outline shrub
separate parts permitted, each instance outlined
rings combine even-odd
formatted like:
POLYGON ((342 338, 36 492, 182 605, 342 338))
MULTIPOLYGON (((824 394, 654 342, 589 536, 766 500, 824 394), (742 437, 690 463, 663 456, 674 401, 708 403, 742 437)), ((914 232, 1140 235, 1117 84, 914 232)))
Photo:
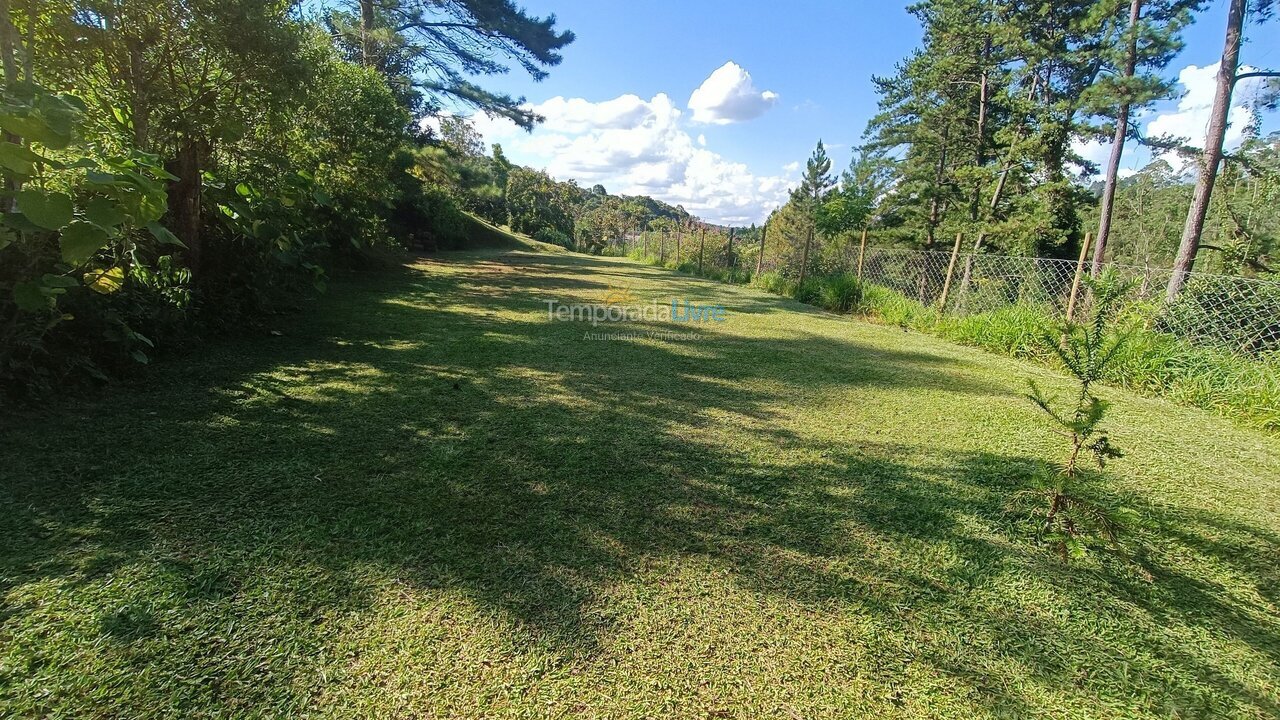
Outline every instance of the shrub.
POLYGON ((822 279, 810 277, 801 282, 794 284, 791 289, 791 295, 796 301, 807 304, 816 305, 821 301, 824 285, 822 279))
POLYGON ((830 311, 842 313, 850 312, 860 306, 863 296, 862 284, 855 275, 846 273, 825 277, 822 281, 820 302, 822 307, 830 311))
POLYGON ((790 295, 794 284, 777 271, 770 271, 759 274, 752 279, 752 284, 761 289, 767 292, 780 295, 790 295))
POLYGON ((534 239, 550 244, 557 245, 569 249, 573 249, 573 242, 572 238, 563 232, 553 227, 545 226, 538 229, 533 235, 534 239))

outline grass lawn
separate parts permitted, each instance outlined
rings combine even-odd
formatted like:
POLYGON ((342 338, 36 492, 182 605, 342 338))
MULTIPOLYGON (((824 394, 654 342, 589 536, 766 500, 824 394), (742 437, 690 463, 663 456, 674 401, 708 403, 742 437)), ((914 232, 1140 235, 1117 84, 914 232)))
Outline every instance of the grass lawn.
POLYGON ((270 336, 217 341, 91 398, 0 418, 0 717, 509 717, 854 718, 858 717, 1259 718, 1280 716, 1280 440, 1195 410, 1111 390, 1113 439, 1128 455, 1112 465, 1113 490, 1149 518, 1138 558, 1155 579, 1104 553, 1067 570, 1003 511, 1007 498, 1064 449, 1023 395, 1027 377, 1062 390, 1066 381, 1048 370, 921 335, 833 316, 780 298, 614 259, 513 250, 426 258, 402 270, 351 277, 270 336), (593 302, 627 284, 639 302, 685 298, 729 306, 728 321, 696 327, 694 339, 586 339, 584 323, 548 321, 544 299, 593 302))

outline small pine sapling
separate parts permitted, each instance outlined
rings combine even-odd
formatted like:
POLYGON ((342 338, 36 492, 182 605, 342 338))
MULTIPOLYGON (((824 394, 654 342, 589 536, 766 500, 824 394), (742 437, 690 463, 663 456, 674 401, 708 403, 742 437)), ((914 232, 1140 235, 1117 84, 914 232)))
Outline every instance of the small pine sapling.
POLYGON ((1124 342, 1124 335, 1113 328, 1113 321, 1120 310, 1130 285, 1120 281, 1113 271, 1087 281, 1092 302, 1085 322, 1064 321, 1054 332, 1044 335, 1044 341, 1078 383, 1072 403, 1060 407, 1056 399, 1047 397, 1032 380, 1029 397, 1052 421, 1055 432, 1068 440, 1071 450, 1057 471, 1044 478, 1042 487, 1021 493, 1016 499, 1035 499, 1041 508, 1036 515, 1043 513, 1040 534, 1054 545, 1064 561, 1085 556, 1091 541, 1100 537, 1113 545, 1118 544, 1118 535, 1137 520, 1136 513, 1127 508, 1111 509, 1091 499, 1107 460, 1122 457, 1121 453, 1101 426, 1108 404, 1093 394, 1094 385, 1102 380, 1108 366, 1124 342))

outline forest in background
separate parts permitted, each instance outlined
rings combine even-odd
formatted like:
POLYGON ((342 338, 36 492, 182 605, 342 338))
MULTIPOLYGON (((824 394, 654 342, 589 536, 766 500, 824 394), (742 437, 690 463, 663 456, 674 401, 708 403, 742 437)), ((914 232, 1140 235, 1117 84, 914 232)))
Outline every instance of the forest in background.
POLYGON ((1230 152, 1220 150, 1224 126, 1210 126, 1207 138, 1146 137, 1134 119, 1157 101, 1177 96, 1166 67, 1182 46, 1181 33, 1210 3, 1197 0, 1074 1, 1044 5, 976 0, 925 0, 910 7, 925 29, 923 45, 899 63, 891 76, 873 79, 881 102, 848 169, 836 178, 820 141, 791 200, 769 217, 770 232, 778 239, 770 265, 783 264, 793 276, 815 271, 822 256, 840 252, 866 228, 874 245, 948 251, 958 232, 966 238, 964 250, 1020 256, 1076 259, 1088 235, 1095 269, 1105 262, 1211 272, 1274 275, 1280 239, 1280 134, 1261 135, 1261 112, 1277 107, 1277 73, 1238 65, 1240 48, 1251 30, 1265 43, 1278 5, 1272 1, 1231 0, 1224 55, 1230 66, 1218 81, 1254 110, 1243 144, 1230 152), (1120 177, 1120 153, 1138 146, 1150 147, 1155 159, 1132 176, 1120 177), (1110 145, 1112 157, 1102 167, 1081 156, 1077 149, 1090 142, 1110 145), (1209 167, 1215 172, 1201 198, 1197 191, 1209 167), (1193 230, 1188 217, 1196 208, 1202 212, 1193 230))

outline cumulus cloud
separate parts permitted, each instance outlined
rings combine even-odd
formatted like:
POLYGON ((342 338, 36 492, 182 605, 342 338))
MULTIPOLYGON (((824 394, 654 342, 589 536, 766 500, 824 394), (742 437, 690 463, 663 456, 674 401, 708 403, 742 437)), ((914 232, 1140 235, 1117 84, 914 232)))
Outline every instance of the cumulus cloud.
MULTIPOLYGON (((1147 124, 1146 131, 1147 136, 1168 135, 1187 139, 1189 144, 1198 148, 1203 148, 1216 88, 1216 77, 1220 63, 1202 66, 1189 65, 1180 71, 1177 82, 1186 90, 1178 102, 1176 111, 1163 113, 1156 116, 1147 124)), ((1225 139, 1228 146, 1238 143, 1242 138, 1244 129, 1254 118, 1254 111, 1247 105, 1259 87, 1257 79, 1246 79, 1237 84, 1233 97, 1233 104, 1228 115, 1229 125, 1225 139)), ((1249 71, 1247 67, 1240 72, 1249 71)))
POLYGON ((761 115, 777 101, 778 95, 770 91, 757 91, 748 72, 731 60, 713 72, 691 95, 687 106, 694 122, 713 124, 728 124, 752 119, 761 115))
MULTIPOLYGON (((1216 88, 1216 77, 1220 62, 1204 66, 1188 65, 1179 72, 1178 81, 1182 92, 1174 108, 1161 112, 1146 111, 1134 120, 1139 123, 1147 117, 1142 135, 1152 138, 1167 136, 1179 139, 1194 148, 1203 148, 1216 88)), ((1237 146, 1242 140, 1245 128, 1256 119, 1255 112, 1251 106, 1253 99, 1263 87, 1262 79, 1249 78, 1237 83, 1228 116, 1229 125, 1224 139, 1227 149, 1237 146)), ((1134 174, 1139 167, 1151 159, 1150 152, 1130 142, 1126 147, 1119 174, 1122 178, 1134 174)), ((1110 143, 1096 141, 1080 142, 1073 143, 1073 149, 1085 159, 1103 167, 1109 156, 1110 143)), ((1190 169, 1191 161, 1175 152, 1167 152, 1156 155, 1167 161, 1177 172, 1190 169)), ((1246 72, 1256 69, 1243 65, 1239 72, 1246 72)))
POLYGON ((507 120, 476 115, 472 120, 487 142, 501 142, 505 153, 516 162, 542 168, 560 180, 574 179, 584 185, 603 184, 612 193, 651 196, 675 205, 683 205, 687 211, 710 221, 731 224, 760 223, 769 211, 787 201, 787 187, 793 182, 794 168, 775 176, 756 176, 745 164, 732 161, 707 148, 705 135, 692 136, 684 129, 685 115, 666 94, 660 93, 647 101, 631 94, 595 103, 581 98, 556 97, 529 107, 547 119, 531 133, 525 133, 507 120))
MULTIPOLYGON (((1216 78, 1220 62, 1204 66, 1188 65, 1179 72, 1178 81, 1184 91, 1173 111, 1155 114, 1145 127, 1147 137, 1171 136, 1185 140, 1192 147, 1203 148, 1216 88, 1216 78)), ((1242 141, 1245 129, 1256 119, 1252 101, 1263 87, 1264 81, 1259 78, 1248 78, 1237 83, 1232 96, 1232 105, 1228 114, 1228 126, 1224 140, 1226 148, 1236 147, 1242 141)), ((1189 160, 1174 153, 1167 153, 1162 156, 1175 168, 1187 168, 1189 160)), ((1248 72, 1257 68, 1242 65, 1240 72, 1248 72)))

